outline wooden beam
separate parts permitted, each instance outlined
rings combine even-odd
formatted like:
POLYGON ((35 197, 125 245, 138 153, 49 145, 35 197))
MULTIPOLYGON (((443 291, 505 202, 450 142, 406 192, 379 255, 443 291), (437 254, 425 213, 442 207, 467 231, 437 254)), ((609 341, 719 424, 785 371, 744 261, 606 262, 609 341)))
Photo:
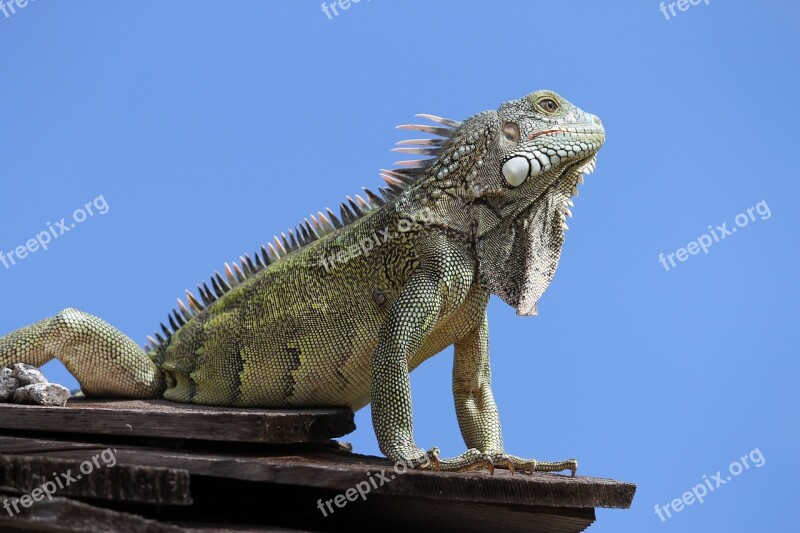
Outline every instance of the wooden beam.
POLYGON ((129 503, 164 505, 190 505, 192 501, 189 486, 189 475, 188 471, 169 468, 114 464, 115 455, 107 453, 101 457, 101 450, 83 448, 81 457, 65 459, 41 454, 33 456, 0 454, 0 486, 3 490, 20 494, 29 494, 47 484, 47 491, 40 498, 48 499, 47 492, 51 495, 93 498, 107 500, 123 500, 129 503), (91 458, 97 457, 96 464, 91 458))
POLYGON ((188 531, 352 531, 390 529, 454 530, 473 532, 500 529, 505 532, 578 533, 594 523, 594 507, 630 508, 636 486, 610 479, 554 474, 511 474, 507 471, 458 473, 409 470, 378 457, 354 454, 344 445, 327 439, 353 429, 353 413, 346 409, 274 410, 201 407, 158 401, 79 401, 73 401, 65 408, 0 405, 0 488, 16 497, 28 494, 60 472, 78 473, 81 465, 111 447, 116 465, 108 469, 96 465, 92 472, 57 495, 88 500, 89 505, 65 499, 58 504, 39 502, 10 522, 0 515, 0 530, 78 531, 67 527, 72 515, 85 513, 84 530, 172 532, 168 523, 188 531), (354 493, 360 488, 367 491, 363 497, 354 493), (320 511, 322 503, 330 512, 320 511), (47 521, 55 515, 63 519, 47 521))
MULTIPOLYGON (((36 503, 29 508, 22 508, 20 513, 10 517, 4 510, 0 515, 0 531, 15 532, 32 531, 42 533, 64 533, 91 532, 122 533, 134 531, 144 533, 180 533, 186 531, 182 528, 161 523, 132 514, 102 508, 65 498, 57 497, 50 501, 46 500, 36 503)), ((10 494, 0 493, 0 500, 15 497, 10 494)))
POLYGON ((0 429, 34 431, 46 430, 51 432, 77 434, 112 435, 127 437, 151 437, 169 439, 188 439, 225 442, 293 443, 322 442, 345 435, 355 430, 354 416, 351 410, 346 408, 284 409, 247 409, 189 405, 161 400, 105 400, 71 399, 65 407, 55 407, 9 404, 0 404, 0 429))
MULTIPOLYGON (((634 484, 600 478, 537 473, 513 475, 498 469, 493 476, 486 472, 452 473, 412 470, 399 474, 394 471, 392 463, 383 458, 353 454, 331 447, 315 445, 230 447, 220 445, 215 449, 171 449, 158 447, 126 445, 118 442, 114 444, 118 464, 185 469, 191 476, 206 476, 254 482, 312 487, 343 492, 377 475, 376 483, 387 478, 373 493, 456 502, 495 504, 514 504, 560 508, 629 508, 636 488, 634 484)), ((50 438, 0 437, 0 453, 9 453, 41 443, 46 445, 40 455, 65 459, 82 460, 92 453, 84 447, 86 443, 61 442, 50 438)), ((107 447, 99 437, 93 444, 98 448, 107 447)))

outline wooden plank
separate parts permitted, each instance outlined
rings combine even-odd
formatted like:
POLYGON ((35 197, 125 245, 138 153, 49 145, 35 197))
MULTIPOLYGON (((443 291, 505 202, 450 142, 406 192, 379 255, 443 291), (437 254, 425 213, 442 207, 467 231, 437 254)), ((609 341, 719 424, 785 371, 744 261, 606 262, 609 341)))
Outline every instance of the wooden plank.
MULTIPOLYGON (((34 504, 29 508, 22 508, 20 513, 10 517, 4 510, 0 515, 0 531, 11 533, 16 532, 32 531, 46 533, 80 533, 93 532, 116 533, 129 533, 134 531, 142 533, 181 533, 185 530, 179 527, 160 523, 132 514, 102 508, 56 496, 52 501, 45 500, 34 504)), ((12 495, 0 493, 0 501, 12 495)))
MULTIPOLYGON (((196 505, 190 508, 181 508, 181 514, 175 514, 176 508, 158 507, 140 508, 135 512, 145 519, 154 519, 180 527, 182 531, 198 533, 251 533, 303 531, 366 531, 422 528, 431 531, 455 531, 479 533, 498 530, 508 533, 536 531, 540 533, 579 533, 593 523, 595 517, 593 509, 557 509, 523 506, 505 506, 469 503, 456 503, 374 494, 364 501, 359 500, 324 517, 313 503, 319 495, 324 499, 334 494, 304 492, 296 487, 282 488, 276 486, 263 492, 243 482, 225 483, 220 491, 217 481, 200 488, 196 505)), ((40 506, 48 501, 34 503, 30 513, 23 513, 5 521, 0 516, 0 532, 33 529, 37 531, 74 531, 73 524, 45 523, 31 518, 47 518, 51 513, 58 512, 60 518, 72 518, 65 511, 73 510, 81 514, 83 520, 78 522, 79 527, 100 527, 96 522, 86 522, 86 518, 97 519, 98 509, 56 498, 64 508, 41 510, 40 506)), ((138 531, 144 521, 126 515, 126 507, 118 508, 110 501, 113 524, 102 524, 105 529, 76 529, 80 531, 138 531)), ((0 501, 12 496, 0 494, 0 501)), ((101 512, 100 517, 109 516, 101 512)))
POLYGON ((184 533, 298 533, 304 530, 264 526, 242 525, 227 525, 223 527, 215 524, 199 524, 191 522, 183 522, 180 524, 184 533))
POLYGON ((109 500, 124 500, 129 503, 165 505, 190 505, 192 501, 190 493, 190 479, 187 471, 168 468, 115 464, 115 455, 107 454, 101 456, 99 450, 81 449, 78 457, 66 459, 42 455, 33 456, 0 454, 0 486, 3 490, 23 495, 44 487, 46 492, 38 498, 46 498, 47 494, 109 500))
MULTIPOLYGON (((581 476, 572 477, 555 474, 515 474, 499 470, 492 476, 486 472, 452 473, 412 470, 400 475, 393 471, 393 464, 382 458, 352 454, 330 447, 310 445, 276 446, 229 449, 221 446, 217 449, 168 449, 156 447, 134 446, 116 443, 118 464, 185 469, 193 476, 206 476, 255 482, 312 487, 343 492, 373 477, 384 475, 388 480, 372 492, 398 497, 402 496, 444 501, 495 504, 513 504, 559 508, 629 508, 636 489, 634 484, 607 479, 581 476)), ((52 439, 34 439, 49 445, 49 451, 42 451, 40 455, 71 459, 85 458, 86 449, 69 449, 69 442, 58 442, 52 439)), ((22 438, 0 437, 0 453, 8 453, 20 448, 22 438)), ((96 447, 106 446, 98 441, 96 447)))
POLYGON ((395 529, 412 530, 419 528, 430 531, 456 531, 466 533, 483 533, 487 531, 501 531, 505 533, 580 533, 593 524, 596 518, 594 509, 576 509, 533 507, 514 505, 501 506, 476 503, 452 502, 381 496, 368 500, 369 507, 364 511, 369 515, 364 522, 390 524, 395 529))
POLYGON ((333 512, 322 513, 317 504, 336 497, 337 491, 287 485, 279 485, 194 476, 192 488, 195 503, 193 515, 169 516, 170 522, 185 526, 187 521, 223 524, 218 514, 216 518, 213 513, 224 512, 230 523, 269 525, 273 527, 287 527, 308 531, 428 531, 453 531, 482 533, 488 531, 557 533, 577 533, 585 529, 595 520, 594 509, 547 508, 524 505, 506 505, 456 502, 371 493, 365 499, 357 498, 342 507, 332 504, 333 512))
POLYGON ((169 439, 188 439, 227 442, 291 443, 322 442, 345 435, 355 429, 353 412, 346 408, 286 409, 240 409, 182 404, 161 400, 94 400, 77 398, 69 401, 65 407, 54 407, 11 404, 0 404, 0 429, 81 434, 110 435, 129 437, 151 437, 169 439))

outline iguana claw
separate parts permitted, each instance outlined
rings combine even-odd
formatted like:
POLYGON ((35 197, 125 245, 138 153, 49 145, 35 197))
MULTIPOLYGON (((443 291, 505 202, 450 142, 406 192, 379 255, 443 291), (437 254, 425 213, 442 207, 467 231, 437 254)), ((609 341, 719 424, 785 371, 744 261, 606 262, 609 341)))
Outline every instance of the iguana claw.
POLYGON ((440 471, 441 467, 439 459, 439 455, 440 451, 438 447, 433 447, 427 452, 426 457, 428 457, 428 461, 423 467, 431 468, 436 471, 440 471))

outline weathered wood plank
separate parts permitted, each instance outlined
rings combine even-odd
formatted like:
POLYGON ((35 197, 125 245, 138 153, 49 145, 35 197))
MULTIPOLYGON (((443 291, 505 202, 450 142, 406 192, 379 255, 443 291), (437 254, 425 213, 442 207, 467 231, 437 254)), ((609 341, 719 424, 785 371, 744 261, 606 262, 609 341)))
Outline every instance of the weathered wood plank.
POLYGON ((117 464, 113 451, 102 456, 99 450, 81 450, 77 458, 59 458, 41 454, 33 456, 0 454, 0 486, 6 491, 29 495, 36 489, 40 492, 33 497, 50 500, 47 495, 67 496, 113 500, 123 500, 129 503, 176 505, 190 505, 192 501, 190 493, 190 479, 188 471, 169 468, 141 466, 128 464, 117 464))
MULTIPOLYGON (((455 502, 371 493, 364 499, 358 498, 342 507, 332 505, 333 511, 321 512, 317 502, 324 502, 336 497, 336 491, 303 487, 246 482, 197 477, 193 477, 193 493, 198 514, 192 516, 191 521, 199 521, 204 510, 219 508, 243 524, 265 524, 308 531, 347 532, 368 531, 451 531, 483 533, 487 531, 557 533, 578 533, 590 525, 595 517, 593 509, 547 508, 523 505, 507 505, 455 502)), ((173 516, 171 522, 185 525, 187 520, 173 516)), ((205 516, 210 522, 213 517, 205 516)))
MULTIPOLYGON (((594 523, 594 507, 630 508, 636 485, 607 479, 553 474, 516 474, 500 470, 493 476, 485 472, 451 473, 397 469, 387 459, 353 454, 328 442, 283 444, 266 435, 273 429, 282 439, 288 434, 314 435, 313 425, 284 431, 274 424, 277 412, 187 406, 165 402, 80 401, 67 408, 0 406, 0 488, 20 494, 33 490, 58 472, 73 468, 110 446, 114 451, 116 466, 91 473, 90 479, 106 471, 120 471, 115 479, 100 479, 73 493, 59 494, 89 499, 116 514, 137 513, 139 520, 152 519, 180 526, 185 531, 276 531, 280 528, 315 531, 370 531, 387 528, 475 531, 501 529, 507 532, 578 533, 594 523), (321 513, 320 502, 333 502, 360 487, 369 487, 368 495, 349 501, 345 507, 329 507, 331 513, 321 513), (174 495, 168 491, 173 473, 180 472, 179 489, 174 495), (208 420, 212 429, 202 425, 208 420)), ((34 522, 16 522, 13 530, 0 520, 0 531, 25 530, 20 524, 34 524, 26 530, 49 531, 76 531, 72 529, 43 529, 34 522)), ((346 410, 346 418, 352 426, 352 413, 346 410)), ((126 525, 122 530, 147 530, 126 525)), ((302 411, 313 419, 316 411, 302 411)), ((89 479, 77 481, 76 489, 89 479)))
POLYGON ((0 404, 0 429, 123 436, 128 437, 151 437, 169 439, 191 439, 208 441, 278 443, 282 444, 312 442, 321 442, 345 435, 355 429, 353 412, 346 408, 289 409, 246 409, 188 405, 160 400, 107 400, 71 399, 65 407, 53 407, 10 404, 0 404))
POLYGON ((242 526, 233 525, 229 525, 222 527, 215 524, 198 524, 190 522, 180 524, 184 533, 298 533, 304 530, 264 526, 240 525, 242 526))
POLYGON ((369 513, 374 523, 391 524, 392 528, 412 531, 416 528, 429 531, 457 531, 461 533, 483 533, 487 531, 501 531, 505 533, 580 533, 593 524, 596 518, 594 509, 579 509, 532 507, 515 505, 500 506, 477 503, 450 502, 381 496, 369 500, 369 513))
MULTIPOLYGON (((46 533, 84 533, 89 532, 122 533, 138 532, 143 533, 183 533, 183 528, 161 523, 132 514, 115 511, 56 496, 51 502, 47 500, 39 502, 27 509, 23 508, 18 515, 10 516, 6 512, 0 513, 0 531, 11 533, 15 532, 32 531, 46 533)), ((13 495, 0 493, 0 501, 13 495)))
MULTIPOLYGON (((629 508, 636 488, 634 484, 607 479, 579 476, 573 478, 555 474, 515 474, 499 470, 492 476, 486 472, 452 473, 410 470, 401 475, 394 472, 392 464, 383 458, 351 454, 329 447, 309 445, 281 446, 258 446, 249 451, 240 447, 235 450, 182 449, 178 450, 116 443, 118 464, 184 469, 194 476, 206 476, 274 484, 312 487, 343 492, 375 476, 378 483, 385 474, 387 481, 371 492, 398 497, 403 496, 443 501, 494 504, 513 504, 559 508, 629 508)), ((37 455, 84 460, 87 450, 69 448, 69 442, 59 442, 55 439, 34 439, 51 447, 37 455)), ((0 437, 0 453, 11 453, 20 447, 22 438, 0 437)), ((104 447, 98 436, 97 447, 104 447)))

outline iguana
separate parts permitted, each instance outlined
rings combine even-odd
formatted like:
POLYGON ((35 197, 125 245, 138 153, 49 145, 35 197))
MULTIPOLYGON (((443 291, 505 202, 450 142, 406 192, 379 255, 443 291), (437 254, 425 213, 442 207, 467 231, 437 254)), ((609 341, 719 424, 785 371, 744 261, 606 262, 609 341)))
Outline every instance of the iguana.
POLYGON ((538 91, 460 122, 431 115, 417 115, 435 124, 398 126, 437 137, 399 142, 396 151, 423 156, 418 160, 398 162, 399 169, 381 171, 387 186, 342 203, 339 218, 328 208, 262 247, 253 260, 248 254, 198 287, 198 294, 190 292, 144 349, 96 316, 72 308, 0 338, 0 367, 20 362, 39 366, 57 357, 76 378, 86 396, 156 398, 213 405, 253 407, 347 406, 356 411, 371 402, 373 426, 382 452, 390 459, 416 467, 458 471, 497 467, 529 471, 577 470, 577 461, 543 462, 505 454, 490 378, 487 312, 489 294, 496 294, 523 315, 536 315, 536 302, 554 277, 576 188, 594 168, 595 156, 606 138, 600 118, 579 109, 551 91, 538 91), (455 345, 452 387, 460 429, 468 450, 455 458, 439 458, 436 447, 425 453, 413 440, 409 372, 450 345, 455 345))

